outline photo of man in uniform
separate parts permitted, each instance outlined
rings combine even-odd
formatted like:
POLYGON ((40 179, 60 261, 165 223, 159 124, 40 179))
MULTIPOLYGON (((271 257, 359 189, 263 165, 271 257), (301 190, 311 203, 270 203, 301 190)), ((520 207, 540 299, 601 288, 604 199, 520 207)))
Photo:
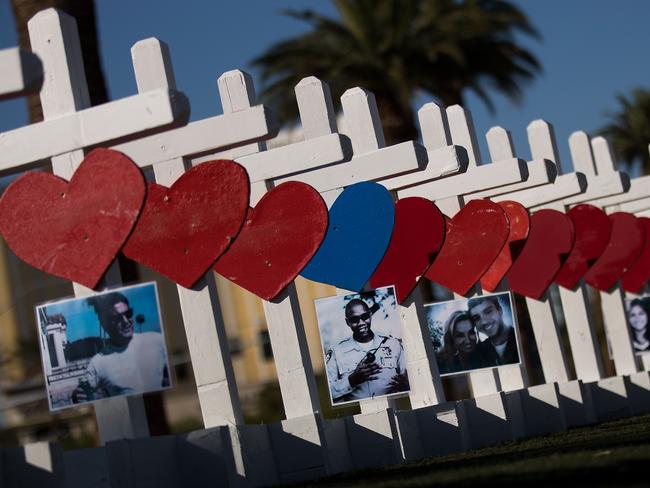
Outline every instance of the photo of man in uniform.
POLYGON ((372 328, 373 313, 377 311, 377 306, 372 307, 363 299, 356 297, 349 300, 345 305, 341 320, 349 330, 348 336, 327 348, 325 353, 326 367, 329 382, 331 398, 334 405, 353 401, 357 401, 381 396, 407 392, 409 387, 405 354, 400 340, 390 334, 374 332, 372 328))

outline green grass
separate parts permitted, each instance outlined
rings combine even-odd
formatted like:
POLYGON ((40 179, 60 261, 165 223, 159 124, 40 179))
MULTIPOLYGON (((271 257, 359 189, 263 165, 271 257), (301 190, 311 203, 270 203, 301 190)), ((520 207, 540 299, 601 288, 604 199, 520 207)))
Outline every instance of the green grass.
POLYGON ((552 486, 627 487, 650 487, 650 414, 589 427, 574 429, 560 433, 447 456, 427 459, 419 462, 384 468, 344 474, 299 486, 330 487, 350 486, 374 488, 403 487, 445 486, 463 487, 467 486, 532 487, 552 486))

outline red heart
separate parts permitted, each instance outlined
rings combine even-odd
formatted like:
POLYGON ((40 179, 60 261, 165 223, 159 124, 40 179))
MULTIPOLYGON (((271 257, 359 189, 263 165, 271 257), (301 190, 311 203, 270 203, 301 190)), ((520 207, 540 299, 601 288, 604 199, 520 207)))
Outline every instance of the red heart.
POLYGON ((427 269, 443 243, 445 234, 445 222, 444 217, 434 203, 424 198, 416 197, 410 197, 395 202, 395 221, 389 246, 381 262, 370 279, 370 285, 374 288, 395 285, 398 302, 402 303, 415 287, 420 277, 427 269))
POLYGON ((290 181, 276 187, 264 195, 255 208, 250 210, 240 233, 229 249, 215 264, 214 270, 223 276, 265 300, 272 300, 294 279, 315 253, 323 240, 328 224, 328 213, 326 205, 318 192, 309 185, 299 182, 290 181))
POLYGON ((228 247, 241 228, 248 208, 249 196, 249 181, 245 169, 234 161, 226 160, 215 160, 199 164, 180 176, 170 188, 153 183, 148 185, 148 195, 139 221, 123 250, 126 256, 168 277, 175 282, 187 288, 193 286, 228 247))
POLYGON ((51 274, 94 288, 108 268, 131 231, 137 219, 145 197, 145 182, 142 172, 127 156, 116 151, 99 148, 89 153, 74 174, 69 183, 61 178, 42 172, 28 172, 9 185, 0 201, 0 229, 7 243, 16 255, 34 267, 51 274))
POLYGON ((528 211, 524 206, 517 202, 513 201, 503 201, 497 203, 505 210, 510 226, 509 235, 506 243, 497 257, 488 270, 481 279, 481 287, 485 290, 491 292, 495 290, 512 265, 519 255, 527 238, 529 232, 530 222, 528 211))
POLYGON ((555 279, 555 283, 572 290, 589 269, 601 255, 606 247, 610 237, 612 225, 607 215, 600 209, 594 206, 586 204, 581 204, 570 209, 567 214, 574 224, 576 236, 574 247, 555 279))
POLYGON ((427 278, 438 283, 459 294, 465 295, 487 270, 494 261, 503 247, 509 234, 509 226, 507 217, 503 209, 495 203, 487 200, 472 200, 447 223, 447 233, 441 251, 425 274, 427 278))
POLYGON ((646 239, 644 247, 639 257, 626 273, 621 277, 621 284, 624 290, 633 293, 639 293, 650 277, 650 237, 650 218, 642 217, 637 218, 644 226, 646 234, 646 239))
POLYGON ((611 236, 606 248, 600 257, 585 275, 585 282, 598 290, 607 291, 611 289, 621 277, 633 264, 638 258, 643 250, 646 238, 644 224, 633 215, 625 212, 619 212, 609 215, 612 226, 611 236))
POLYGON ((575 233, 574 226, 570 218, 562 212, 549 209, 537 211, 531 218, 529 235, 519 256, 510 269, 507 275, 508 283, 511 290, 522 295, 536 299, 539 299, 549 286, 571 251, 575 240, 575 233))

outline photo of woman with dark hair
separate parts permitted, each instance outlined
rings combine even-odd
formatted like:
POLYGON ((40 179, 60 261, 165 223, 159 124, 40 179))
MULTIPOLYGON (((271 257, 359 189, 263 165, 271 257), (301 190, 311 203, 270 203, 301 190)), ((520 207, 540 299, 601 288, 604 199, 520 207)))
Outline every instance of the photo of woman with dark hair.
POLYGON ((650 352, 650 330, 648 326, 650 314, 650 297, 644 297, 642 298, 635 298, 627 303, 627 315, 634 349, 636 353, 650 352))

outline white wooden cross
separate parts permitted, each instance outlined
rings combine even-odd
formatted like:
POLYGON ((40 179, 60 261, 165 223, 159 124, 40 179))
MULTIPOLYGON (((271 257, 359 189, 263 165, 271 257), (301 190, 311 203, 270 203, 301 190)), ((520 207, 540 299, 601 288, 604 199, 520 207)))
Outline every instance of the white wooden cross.
POLYGON ((0 50, 0 100, 23 96, 32 93, 37 92, 41 87, 43 79, 43 68, 40 59, 34 54, 19 48, 9 48, 0 50))
MULTIPOLYGON (((174 155, 173 159, 156 161, 153 166, 158 183, 170 186, 185 170, 184 158, 195 164, 218 157, 235 157, 247 170, 252 184, 251 205, 255 204, 265 190, 264 179, 289 174, 305 167, 317 167, 343 160, 346 156, 345 139, 336 133, 316 134, 304 142, 263 152, 257 152, 266 147, 263 143, 246 144, 247 138, 241 135, 246 132, 248 124, 237 127, 242 114, 259 112, 259 107, 251 107, 255 100, 255 93, 249 76, 239 71, 232 71, 220 76, 218 84, 225 115, 213 119, 223 119, 220 125, 230 127, 221 134, 204 133, 199 125, 209 123, 201 120, 194 128, 190 123, 186 134, 182 128, 159 135, 160 139, 180 142, 164 155, 174 155), (223 151, 237 140, 238 135, 242 145, 223 151)), ((204 420, 206 427, 221 425, 237 426, 243 423, 217 291, 212 273, 208 273, 196 291, 178 287, 179 296, 204 420)), ((320 431, 313 418, 314 412, 319 411, 317 393, 309 355, 298 353, 307 347, 301 319, 292 327, 280 317, 280 324, 275 326, 279 308, 272 309, 272 304, 267 304, 267 317, 273 348, 278 350, 274 355, 281 386, 285 394, 285 411, 288 419, 303 417, 308 413, 312 416, 312 425, 282 425, 285 430, 320 446, 320 431), (282 355, 283 347, 291 350, 291 354, 282 355)), ((140 90, 174 86, 173 72, 167 48, 154 38, 134 45, 133 56, 140 90)), ((320 87, 318 83, 299 83, 297 90, 301 115, 317 96, 320 87)), ((297 296, 292 285, 279 306, 299 314, 297 296)), ((131 154, 146 154, 146 148, 155 145, 151 140, 145 140, 141 148, 138 140, 120 148, 131 154)), ((241 474, 251 475, 240 458, 237 468, 241 474)), ((232 440, 240 443, 236 429, 232 440)), ((149 164, 150 160, 140 160, 141 165, 149 164)), ((241 443, 236 449, 246 449, 241 443)))
MULTIPOLYGON (((601 380, 603 373, 600 351, 587 302, 587 290, 582 280, 575 290, 568 290, 563 287, 558 287, 572 351, 577 378, 587 383, 601 380)), ((586 134, 578 132, 570 137, 570 146, 574 167, 585 174, 589 185, 586 192, 567 198, 561 199, 549 204, 544 195, 533 192, 526 197, 528 206, 532 207, 532 211, 547 207, 566 212, 570 204, 587 203, 591 198, 623 192, 628 187, 626 175, 614 172, 612 165, 610 173, 595 174, 591 150, 586 134)), ((527 299, 534 330, 544 325, 543 330, 535 331, 546 380, 553 377, 559 384, 561 393, 577 401, 582 391, 572 382, 567 382, 568 374, 566 358, 557 329, 556 319, 549 299, 542 303, 527 299)), ((547 122, 539 120, 530 124, 528 129, 531 152, 558 161, 552 128, 547 122)), ((612 385, 602 383, 599 387, 621 389, 622 381, 612 385)), ((568 424, 583 422, 576 415, 572 420, 567 413, 568 424)), ((586 407, 588 416, 592 414, 589 410, 590 406, 587 397, 586 407)), ((597 411, 600 407, 598 398, 594 405, 597 411)))
MULTIPOLYGON (((463 168, 462 157, 457 148, 447 147, 428 155, 429 162, 423 148, 412 141, 384 148, 383 135, 373 95, 360 89, 350 89, 341 98, 344 114, 344 122, 346 133, 350 138, 355 156, 348 162, 303 172, 286 177, 273 180, 269 185, 276 185, 288 180, 298 180, 310 184, 323 194, 326 201, 331 204, 345 186, 361 181, 376 180, 390 189, 392 185, 409 184, 410 173, 405 173, 419 169, 427 163, 425 168, 419 172, 428 180, 450 174, 463 168)), ((319 135, 335 131, 336 127, 328 90, 320 90, 319 95, 311 105, 312 115, 304 117, 302 112, 304 134, 319 135), (305 121, 310 122, 311 128, 305 126, 305 121)), ((274 337, 273 328, 280 330, 282 321, 275 319, 269 312, 269 308, 276 308, 276 304, 264 303, 272 342, 274 337)), ((379 413, 386 408, 387 402, 380 400, 362 402, 362 409, 366 412, 379 413)), ((291 309, 284 309, 284 330, 291 319, 291 309)), ((282 355, 288 355, 292 352, 285 347, 279 349, 282 355)), ((275 352, 278 348, 276 340, 272 345, 275 352)), ((302 81, 314 84, 314 79, 302 81)), ((363 417, 357 417, 358 422, 363 422, 363 417)), ((285 405, 289 398, 285 396, 285 405)))
MULTIPOLYGON (((189 109, 185 97, 178 93, 161 90, 131 97, 91 108, 85 78, 80 46, 74 18, 50 8, 32 17, 28 24, 32 49, 42 60, 45 75, 40 94, 45 121, 0 134, 0 169, 24 168, 28 163, 51 157, 54 173, 68 180, 83 158, 83 148, 116 139, 131 137, 177 124, 178 117, 185 118, 189 109)), ((95 410, 102 440, 148 435, 148 428, 141 396, 117 398, 97 404, 95 410)), ((120 283, 119 273, 115 264, 108 272, 104 280, 105 285, 120 283)), ((88 289, 74 283, 75 294, 80 297, 93 292, 88 289)))
MULTIPOLYGON (((398 197, 419 196, 433 200, 448 215, 454 215, 463 204, 463 196, 466 192, 473 193, 487 189, 516 184, 520 184, 528 178, 528 165, 524 161, 513 158, 498 166, 477 166, 480 157, 470 113, 459 106, 449 107, 446 112, 434 104, 428 104, 429 110, 435 111, 438 123, 434 126, 444 128, 448 122, 449 131, 443 130, 429 137, 440 139, 442 134, 450 134, 452 142, 466 148, 469 160, 469 167, 467 173, 436 182, 417 185, 398 191, 398 197)), ((497 419, 504 423, 507 419, 505 403, 495 370, 483 370, 470 373, 469 377, 474 395, 474 400, 470 407, 488 411, 497 419)), ((510 437, 500 425, 495 424, 488 428, 483 429, 477 425, 473 432, 473 437, 470 441, 474 446, 485 445, 497 439, 505 440, 510 437)), ((553 177, 552 171, 546 171, 547 163, 538 160, 533 166, 538 173, 538 167, 544 167, 546 182, 553 177)), ((520 378, 516 382, 523 386, 525 382, 518 366, 513 376, 520 378)), ((422 137, 428 137, 425 132, 422 137)), ((468 418, 474 417, 470 414, 468 418)))

